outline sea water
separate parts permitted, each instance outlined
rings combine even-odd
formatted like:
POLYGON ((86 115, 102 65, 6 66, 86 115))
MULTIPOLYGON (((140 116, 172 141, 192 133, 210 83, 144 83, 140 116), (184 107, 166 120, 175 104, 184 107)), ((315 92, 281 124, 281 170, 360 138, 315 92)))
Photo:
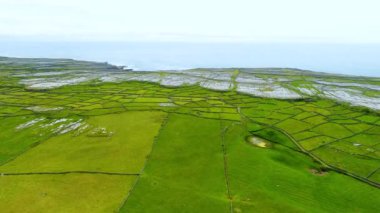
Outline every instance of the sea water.
POLYGON ((67 58, 105 62, 117 65, 124 65, 137 70, 169 70, 197 68, 260 67, 284 67, 343 74, 380 77, 380 44, 341 44, 319 43, 221 43, 159 42, 82 42, 24 41, 0 41, 0 56, 19 57, 67 58))

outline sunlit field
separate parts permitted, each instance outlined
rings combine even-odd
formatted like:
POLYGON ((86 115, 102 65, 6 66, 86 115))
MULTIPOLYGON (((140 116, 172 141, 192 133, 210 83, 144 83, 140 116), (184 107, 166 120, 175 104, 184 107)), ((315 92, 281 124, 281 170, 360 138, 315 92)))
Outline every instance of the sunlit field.
POLYGON ((103 63, 67 60, 0 58, 0 209, 5 212, 71 212, 75 211, 90 212, 311 212, 379 212, 380 189, 380 78, 342 76, 291 69, 200 69, 177 71, 138 72, 103 63))

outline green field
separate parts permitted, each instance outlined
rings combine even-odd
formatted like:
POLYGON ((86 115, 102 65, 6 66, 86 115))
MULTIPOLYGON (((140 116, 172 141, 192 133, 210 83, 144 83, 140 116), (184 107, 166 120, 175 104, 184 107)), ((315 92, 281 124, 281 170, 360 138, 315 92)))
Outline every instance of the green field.
MULTIPOLYGON (((122 71, 108 64, 65 60, 46 60, 46 67, 41 67, 38 60, 3 58, 0 64, 0 208, 4 212, 237 212, 380 212, 380 111, 363 107, 354 106, 331 99, 315 96, 287 99, 256 96, 237 91, 239 75, 254 75, 246 70, 227 69, 216 71, 220 76, 230 75, 234 86, 225 91, 217 88, 204 88, 200 83, 177 86, 165 86, 162 79, 157 83, 147 77, 153 75, 162 78, 173 74, 162 72, 160 76, 150 72, 143 73, 122 71), (106 83, 99 78, 92 78, 87 81, 50 87, 61 79, 71 79, 78 70, 90 70, 95 77, 108 72, 104 77, 115 76, 123 80, 106 83), (50 88, 37 88, 24 82, 33 82, 38 80, 34 75, 45 80, 34 85, 44 85, 50 88), (253 137, 266 142, 268 146, 258 146, 247 139, 253 137), (64 72, 59 77, 39 76, 50 72, 64 72)), ((264 79, 276 79, 287 78, 293 80, 285 86, 311 84, 315 79, 331 81, 330 76, 290 70, 278 72, 256 70, 254 76, 264 79)), ((377 79, 358 79, 333 77, 344 82, 371 82, 377 79)), ((209 75, 209 70, 191 70, 198 75, 209 75)), ((189 74, 177 74, 186 79, 189 74)), ((267 92, 275 90, 265 87, 267 92)))
POLYGON ((114 114, 90 117, 87 122, 90 129, 78 135, 65 134, 51 138, 23 154, 12 161, 0 167, 0 172, 51 172, 74 171, 99 171, 104 172, 139 173, 145 163, 146 157, 150 152, 155 135, 157 134, 164 119, 165 113, 159 112, 127 112, 120 114, 114 114), (91 135, 93 131, 100 128, 103 128, 112 135, 91 135))
POLYGON ((118 209, 123 200, 125 193, 133 184, 137 177, 130 176, 116 176, 97 174, 98 175, 84 174, 68 174, 66 175, 37 175, 15 176, 9 176, 1 177, 0 182, 1 186, 0 193, 0 207, 3 212, 112 212, 118 209))

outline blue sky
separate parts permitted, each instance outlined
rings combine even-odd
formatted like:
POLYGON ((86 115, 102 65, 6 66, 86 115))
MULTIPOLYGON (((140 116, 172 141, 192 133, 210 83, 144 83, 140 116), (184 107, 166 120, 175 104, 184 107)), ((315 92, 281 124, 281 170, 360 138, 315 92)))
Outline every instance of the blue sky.
POLYGON ((0 0, 0 37, 5 38, 16 37, 58 40, 131 41, 139 40, 146 41, 213 41, 296 42, 332 42, 365 43, 380 43, 380 0, 252 0, 110 0, 0 0))

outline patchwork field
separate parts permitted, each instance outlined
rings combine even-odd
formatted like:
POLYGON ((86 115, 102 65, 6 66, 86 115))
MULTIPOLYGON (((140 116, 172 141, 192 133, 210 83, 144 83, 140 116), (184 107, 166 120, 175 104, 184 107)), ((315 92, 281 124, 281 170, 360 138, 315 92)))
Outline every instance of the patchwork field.
POLYGON ((102 63, 67 60, 0 58, 0 209, 4 212, 263 212, 380 212, 380 120, 379 111, 380 79, 363 77, 337 76, 306 71, 283 69, 204 69, 180 71, 145 72, 125 71, 118 67, 102 63))

